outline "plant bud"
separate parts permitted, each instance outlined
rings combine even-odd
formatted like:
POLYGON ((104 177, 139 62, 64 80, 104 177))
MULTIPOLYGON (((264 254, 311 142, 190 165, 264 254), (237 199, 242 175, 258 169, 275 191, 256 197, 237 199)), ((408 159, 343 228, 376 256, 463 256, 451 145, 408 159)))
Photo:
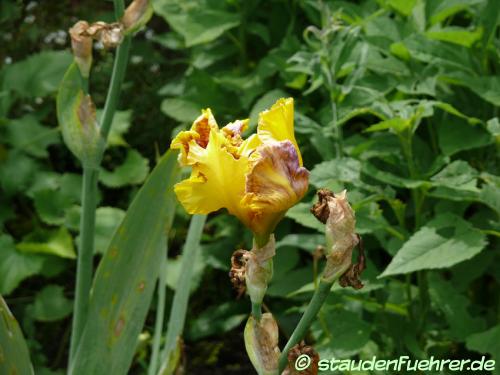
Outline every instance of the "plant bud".
POLYGON ((250 316, 245 327, 244 335, 246 351, 254 367, 259 375, 275 375, 278 371, 278 364, 280 352, 278 345, 279 332, 277 324, 271 313, 264 313, 259 322, 252 316, 250 316))
POLYGON ((268 242, 265 246, 259 248, 255 243, 252 251, 248 253, 245 269, 245 279, 246 287, 252 303, 261 304, 266 292, 269 281, 271 280, 273 271, 272 260, 275 254, 275 240, 272 234, 268 242))
POLYGON ((150 0, 134 0, 127 8, 121 21, 124 27, 126 34, 134 33, 141 29, 149 20, 153 13, 153 8, 150 0))
POLYGON ((81 74, 83 78, 88 78, 92 64, 92 39, 86 32, 90 25, 85 21, 78 21, 69 31, 71 38, 71 43, 74 57, 75 61, 79 68, 81 74))

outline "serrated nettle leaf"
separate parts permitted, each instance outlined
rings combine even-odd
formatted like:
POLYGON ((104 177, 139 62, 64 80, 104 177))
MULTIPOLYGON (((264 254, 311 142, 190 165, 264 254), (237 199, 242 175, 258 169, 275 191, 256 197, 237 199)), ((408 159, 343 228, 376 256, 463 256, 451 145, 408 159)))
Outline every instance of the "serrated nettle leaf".
POLYGON ((45 322, 56 321, 64 318, 71 313, 73 306, 73 302, 64 296, 64 289, 62 286, 54 285, 49 285, 40 290, 35 297, 34 303, 32 307, 32 312, 34 319, 45 322))
POLYGON ((6 374, 33 375, 34 373, 33 367, 30 360, 30 356, 28 347, 18 323, 8 307, 2 296, 0 294, 0 374, 6 374))
POLYGON ((50 189, 44 189, 42 190, 37 190, 33 196, 35 207, 40 218, 46 223, 52 225, 60 225, 64 223, 66 212, 75 202, 71 197, 63 194, 58 190, 50 189))
POLYGON ((471 303, 466 297, 455 289, 453 283, 446 281, 434 272, 429 275, 429 292, 435 308, 443 313, 449 326, 449 333, 452 339, 458 341, 464 341, 471 334, 484 330, 486 325, 484 319, 472 316, 468 311, 468 308, 471 303))
POLYGON ((165 248, 165 234, 170 228, 175 210, 175 198, 172 186, 177 182, 178 170, 176 153, 169 152, 163 156, 133 200, 124 219, 115 233, 106 254, 101 260, 95 276, 89 308, 89 316, 69 374, 126 374, 132 362, 139 336, 144 323, 160 269, 158 261, 165 248))
POLYGON ((23 280, 40 272, 43 266, 44 259, 41 256, 32 254, 26 254, 17 250, 16 250, 13 239, 9 236, 5 234, 0 234, 0 294, 7 295, 11 293, 23 280))
POLYGON ((444 214, 437 217, 426 224, 409 239, 397 253, 380 277, 384 277, 392 275, 403 274, 425 269, 431 269, 446 268, 471 258, 483 250, 487 243, 486 237, 483 233, 461 218, 450 214, 444 214))
POLYGON ((71 235, 65 227, 61 227, 56 230, 40 230, 29 234, 23 238, 22 242, 16 243, 16 248, 20 251, 27 253, 34 253, 54 255, 62 258, 75 259, 76 255, 71 235))
POLYGON ((103 183, 106 187, 115 188, 122 187, 128 185, 133 185, 142 183, 148 174, 149 170, 149 161, 145 158, 137 151, 133 149, 127 150, 127 155, 124 162, 112 171, 102 168, 99 175, 99 181, 103 183))
MULTIPOLYGON (((276 243, 276 249, 283 247, 293 247, 302 249, 306 250, 311 253, 313 253, 319 245, 323 245, 325 241, 324 235, 316 234, 288 234, 276 243)), ((282 251, 287 251, 286 249, 282 251)))

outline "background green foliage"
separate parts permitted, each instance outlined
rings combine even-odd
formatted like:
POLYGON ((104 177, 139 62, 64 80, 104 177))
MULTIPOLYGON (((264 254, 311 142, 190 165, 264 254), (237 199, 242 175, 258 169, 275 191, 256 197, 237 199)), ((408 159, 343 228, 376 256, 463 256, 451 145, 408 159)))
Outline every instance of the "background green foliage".
MULTIPOLYGON (((259 112, 284 95, 296 98, 295 129, 306 167, 311 171, 311 190, 302 203, 291 209, 277 231, 278 248, 275 273, 264 304, 279 319, 282 337, 290 334, 311 295, 319 263, 312 254, 322 241, 321 226, 308 212, 316 188, 347 189, 357 215, 358 231, 363 237, 369 260, 362 291, 335 287, 308 338, 323 357, 391 358, 405 354, 412 357, 477 358, 486 353, 500 362, 499 249, 500 178, 498 169, 500 81, 498 21, 499 11, 496 0, 392 0, 320 1, 154 0, 155 16, 146 29, 135 39, 119 111, 114 122, 100 177, 96 248, 100 259, 138 187, 145 179, 158 154, 165 152, 173 135, 189 126, 201 108, 212 107, 220 126, 236 118, 250 117, 253 129, 259 112)), ((55 91, 71 60, 67 30, 77 19, 112 21, 112 3, 97 1, 26 2, 11 0, 0 2, 0 258, 0 291, 24 330, 37 374, 63 374, 66 364, 80 207, 81 167, 63 145, 55 116, 55 91)), ((193 260, 192 294, 186 323, 184 352, 188 374, 248 374, 253 372, 244 352, 242 326, 250 309, 246 300, 236 301, 227 278, 230 255, 235 248, 250 247, 251 237, 231 216, 214 214, 207 219, 199 257, 193 260)), ((176 286, 182 258, 178 251, 185 239, 189 217, 179 208, 170 240, 167 281, 169 301, 176 286)), ((94 100, 102 109, 113 55, 98 48, 91 83, 94 100)), ((147 367, 154 315, 152 306, 131 372, 142 375, 147 367)))

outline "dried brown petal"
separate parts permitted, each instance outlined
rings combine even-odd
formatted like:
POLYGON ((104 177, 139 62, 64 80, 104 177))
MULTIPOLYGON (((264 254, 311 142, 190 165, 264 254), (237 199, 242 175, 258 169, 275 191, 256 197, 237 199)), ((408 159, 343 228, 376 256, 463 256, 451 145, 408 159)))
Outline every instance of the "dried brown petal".
POLYGON ((339 278, 339 283, 342 287, 346 287, 350 286, 356 289, 360 289, 364 286, 360 279, 361 274, 366 268, 366 260, 365 256, 363 243, 361 237, 358 235, 359 242, 358 247, 358 254, 357 263, 351 265, 347 271, 339 278))
POLYGON ((86 32, 90 25, 85 21, 78 21, 69 31, 73 53, 76 62, 83 77, 88 77, 89 75, 92 63, 92 39, 86 32))

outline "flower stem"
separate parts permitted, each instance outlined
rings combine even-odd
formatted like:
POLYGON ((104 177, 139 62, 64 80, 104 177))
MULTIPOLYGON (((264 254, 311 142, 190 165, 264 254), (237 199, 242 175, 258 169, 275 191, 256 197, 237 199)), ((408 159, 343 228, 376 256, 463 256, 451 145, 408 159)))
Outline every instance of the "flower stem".
MULTIPOLYGON (((82 194, 82 214, 80 224, 80 232, 81 240, 77 262, 77 270, 75 292, 74 311, 72 325, 72 333, 70 345, 69 363, 71 363, 76 353, 80 339, 84 329, 88 313, 91 284, 92 282, 93 266, 92 262, 94 249, 95 221, 98 170, 84 166, 83 171, 82 194)), ((101 133, 104 140, 103 145, 105 146, 114 115, 126 69, 131 41, 130 37, 125 37, 123 41, 117 50, 110 84, 101 122, 101 133)), ((114 0, 115 14, 118 20, 122 17, 124 10, 124 0, 114 0)), ((88 90, 88 79, 84 83, 84 89, 88 90)))
POLYGON ((252 312, 251 313, 254 318, 258 321, 260 321, 261 317, 262 317, 261 304, 259 303, 252 303, 251 308, 252 312))
POLYGON ((110 84, 101 120, 101 133, 104 139, 106 139, 110 130, 112 122, 120 94, 122 82, 123 82, 126 70, 131 43, 131 36, 126 36, 120 45, 117 50, 110 84))
POLYGON ((76 352, 88 314, 88 303, 92 279, 94 240, 95 216, 98 171, 87 167, 83 169, 82 209, 80 224, 80 236, 81 236, 77 262, 77 270, 75 291, 74 310, 72 326, 72 333, 70 347, 70 363, 76 352))
POLYGON ((318 287, 315 291, 311 300, 308 306, 282 352, 279 359, 279 373, 281 374, 286 367, 288 358, 287 358, 289 350, 303 339, 306 333, 325 301, 329 293, 334 282, 325 282, 322 279, 318 287))
POLYGON ((158 369, 161 340, 162 335, 166 304, 166 263, 167 265, 166 259, 168 252, 168 243, 165 255, 161 257, 160 264, 160 271, 158 283, 158 299, 156 315, 152 349, 151 359, 148 371, 148 375, 152 375, 156 374, 158 369))

